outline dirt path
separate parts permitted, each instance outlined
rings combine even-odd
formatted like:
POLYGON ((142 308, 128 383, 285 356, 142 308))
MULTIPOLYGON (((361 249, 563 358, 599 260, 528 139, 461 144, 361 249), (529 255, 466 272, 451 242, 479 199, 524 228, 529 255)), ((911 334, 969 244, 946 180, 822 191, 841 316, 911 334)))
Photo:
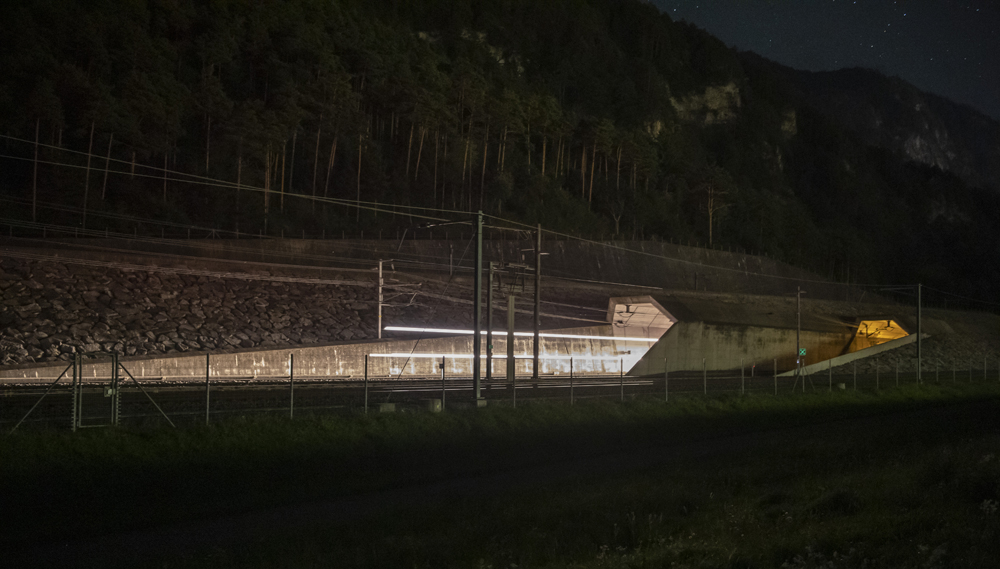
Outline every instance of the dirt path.
POLYGON ((878 432, 880 426, 904 416, 918 417, 928 425, 951 421, 979 412, 1000 410, 1000 401, 983 401, 946 404, 873 416, 838 420, 643 449, 559 462, 482 476, 459 478, 313 503, 288 506, 250 513, 114 535, 88 540, 60 541, 38 549, 16 553, 3 564, 10 567, 75 567, 79 566, 128 567, 214 547, 230 548, 253 543, 278 527, 287 532, 320 524, 347 523, 393 510, 431 507, 444 500, 493 497, 515 489, 528 489, 576 479, 618 475, 664 465, 684 459, 713 457, 744 452, 797 438, 878 432))

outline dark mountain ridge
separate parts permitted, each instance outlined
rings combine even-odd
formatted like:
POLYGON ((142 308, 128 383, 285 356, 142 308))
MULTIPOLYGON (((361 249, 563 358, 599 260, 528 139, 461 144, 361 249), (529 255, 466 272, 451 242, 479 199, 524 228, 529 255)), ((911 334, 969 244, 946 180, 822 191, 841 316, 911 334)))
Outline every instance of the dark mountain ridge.
POLYGON ((867 144, 888 149, 908 159, 954 173, 971 185, 1000 191, 1000 123, 966 105, 960 104, 939 96, 923 92, 900 78, 888 77, 870 69, 847 69, 829 72, 807 72, 784 69, 785 74, 802 92, 805 103, 828 114, 845 127, 858 134, 867 144))

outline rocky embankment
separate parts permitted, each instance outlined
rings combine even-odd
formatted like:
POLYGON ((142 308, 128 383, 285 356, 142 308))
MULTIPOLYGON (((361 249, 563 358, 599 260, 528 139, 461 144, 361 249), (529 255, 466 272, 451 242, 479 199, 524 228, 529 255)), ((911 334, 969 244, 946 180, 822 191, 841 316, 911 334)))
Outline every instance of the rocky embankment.
MULTIPOLYGON (((984 364, 990 371, 990 378, 999 380, 996 370, 1000 369, 1000 347, 997 343, 997 338, 973 338, 968 336, 955 334, 943 334, 924 339, 921 346, 922 373, 926 377, 933 377, 936 372, 943 378, 950 378, 953 370, 961 377, 968 378, 970 367, 976 380, 983 379, 984 364)), ((858 374, 874 375, 877 368, 880 374, 893 374, 897 368, 902 373, 916 372, 917 350, 916 344, 911 344, 856 361, 858 374)), ((855 362, 833 368, 833 374, 853 374, 855 362)), ((826 373, 825 369, 818 373, 826 373)))
MULTIPOLYGON (((165 354, 178 352, 303 345, 377 337, 377 291, 376 287, 283 282, 163 273, 3 257, 0 261, 0 365, 7 365, 70 359, 75 352, 93 356, 115 352, 126 355, 165 354)), ((463 324, 468 308, 419 306, 406 309, 408 318, 435 320, 452 325, 463 324)), ((267 278, 267 273, 254 273, 254 279, 267 278)), ((346 277, 330 276, 331 281, 346 277)))

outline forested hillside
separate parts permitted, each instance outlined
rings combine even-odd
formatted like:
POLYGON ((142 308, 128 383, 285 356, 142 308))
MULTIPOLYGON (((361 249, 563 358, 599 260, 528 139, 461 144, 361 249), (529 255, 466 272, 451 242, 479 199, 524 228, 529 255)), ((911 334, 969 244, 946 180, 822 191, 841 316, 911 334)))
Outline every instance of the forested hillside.
POLYGON ((674 22, 639 0, 425 0, 368 2, 360 0, 129 0, 41 0, 8 6, 0 25, 0 132, 5 136, 0 167, 6 219, 124 232, 159 233, 161 222, 271 235, 389 229, 417 222, 351 204, 373 202, 450 210, 443 218, 477 210, 592 238, 661 238, 762 252, 836 278, 874 282, 922 282, 980 298, 997 293, 1000 201, 996 192, 971 188, 958 177, 867 145, 856 134, 807 103, 799 88, 769 61, 734 52, 695 26, 674 22))

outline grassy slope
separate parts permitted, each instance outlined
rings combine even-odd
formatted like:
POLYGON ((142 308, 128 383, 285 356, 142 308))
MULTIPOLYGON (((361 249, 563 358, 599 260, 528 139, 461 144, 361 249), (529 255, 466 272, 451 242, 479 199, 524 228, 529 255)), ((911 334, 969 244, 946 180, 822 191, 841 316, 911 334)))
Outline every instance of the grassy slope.
POLYGON ((672 562, 697 566, 770 566, 802 556, 802 566, 817 566, 854 548, 853 561, 832 566, 860 566, 860 557, 876 559, 881 566, 939 556, 1000 554, 986 537, 997 538, 997 516, 988 512, 1000 495, 1000 439, 997 435, 996 388, 922 388, 882 393, 682 400, 667 406, 651 401, 620 405, 605 402, 573 408, 545 406, 440 415, 405 415, 288 421, 229 422, 209 429, 25 434, 0 441, 2 488, 19 488, 0 497, 5 522, 3 541, 17 548, 72 531, 83 537, 139 526, 149 526, 553 461, 759 431, 764 447, 716 458, 677 458, 681 462, 639 473, 580 478, 571 485, 527 490, 503 497, 444 504, 402 516, 385 515, 360 523, 281 535, 244 553, 226 549, 182 558, 180 565, 261 566, 329 564, 367 566, 489 565, 498 566, 658 566, 672 562), (876 437, 843 423, 804 437, 787 427, 973 399, 988 401, 968 416, 942 416, 943 423, 887 419, 876 437))

